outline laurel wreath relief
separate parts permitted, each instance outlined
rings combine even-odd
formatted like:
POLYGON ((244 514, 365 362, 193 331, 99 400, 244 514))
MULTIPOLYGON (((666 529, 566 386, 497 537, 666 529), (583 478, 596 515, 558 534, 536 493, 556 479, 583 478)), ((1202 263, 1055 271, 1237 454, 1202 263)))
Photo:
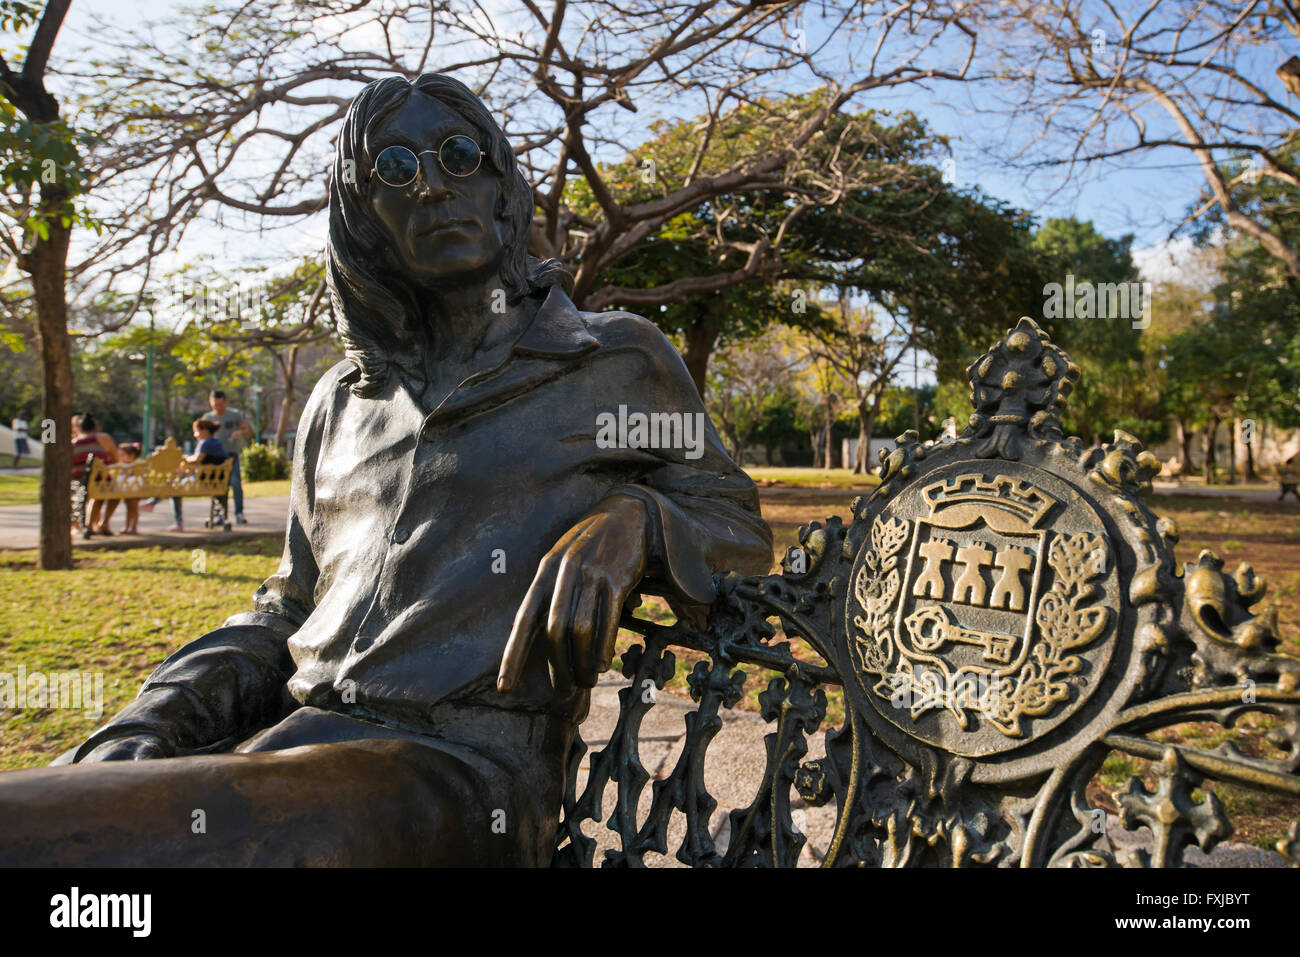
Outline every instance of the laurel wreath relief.
POLYGON ((854 595, 864 615, 855 615, 853 620, 857 633, 854 647, 862 669, 867 673, 883 674, 894 656, 893 633, 891 622, 893 605, 899 593, 901 578, 898 566, 898 554, 910 534, 910 522, 899 519, 884 520, 877 515, 871 529, 871 548, 865 553, 863 563, 854 581, 854 595))

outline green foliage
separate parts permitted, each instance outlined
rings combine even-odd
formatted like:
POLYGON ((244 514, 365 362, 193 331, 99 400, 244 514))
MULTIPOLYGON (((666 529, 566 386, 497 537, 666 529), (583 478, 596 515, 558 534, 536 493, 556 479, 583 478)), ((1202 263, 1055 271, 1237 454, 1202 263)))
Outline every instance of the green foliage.
MULTIPOLYGON (((879 216, 878 190, 900 192, 917 177, 940 183, 939 175, 912 166, 944 144, 913 114, 892 115, 870 111, 832 117, 793 174, 793 185, 824 178, 833 167, 859 185, 840 207, 812 206, 792 221, 781 243, 776 270, 715 292, 692 295, 650 311, 649 317, 670 335, 690 331, 709 343, 735 341, 756 335, 777 322, 799 327, 817 318, 807 305, 819 285, 842 284, 857 276, 863 260, 863 240, 872 230, 850 220, 879 216)), ((726 194, 674 218, 597 275, 595 288, 610 286, 638 289, 654 288, 686 276, 710 277, 742 270, 753 247, 776 236, 793 203, 786 190, 768 189, 726 194)), ((727 115, 710 133, 711 139, 697 170, 691 172, 702 132, 702 119, 655 123, 652 137, 633 151, 623 163, 602 166, 601 173, 621 205, 650 202, 685 184, 689 174, 697 178, 719 172, 743 159, 778 153, 823 101, 823 93, 751 103, 727 115)), ((602 214, 586 179, 571 183, 565 198, 578 215, 595 220, 602 214)), ((904 222, 912 209, 898 208, 896 222, 904 222)))
POLYGON ((255 443, 246 447, 241 456, 240 468, 245 481, 281 480, 289 477, 290 465, 283 452, 278 446, 255 443))
POLYGON ((19 0, 4 0, 0 5, 0 31, 16 33, 28 27, 36 24, 41 15, 42 9, 40 5, 19 0))
POLYGON ((0 210, 23 229, 29 242, 36 237, 48 240, 50 224, 57 221, 64 229, 75 224, 101 234, 103 226, 75 200, 89 190, 90 178, 82 162, 82 152, 93 144, 97 138, 91 131, 73 129, 60 118, 50 122, 35 122, 22 115, 8 100, 0 98, 0 210), (43 203, 37 207, 33 194, 39 189, 43 203))
MULTIPOLYGON (((1044 301, 1034 315, 1042 315, 1041 323, 1081 368, 1081 379, 1068 400, 1064 424, 1067 432, 1080 435, 1090 443, 1097 434, 1109 442, 1115 429, 1122 429, 1150 443, 1162 440, 1168 434, 1168 420, 1160 389, 1159 369, 1143 351, 1143 330, 1135 327, 1135 314, 1120 316, 1070 314, 1073 310, 1061 310, 1066 314, 1050 316, 1043 311, 1044 301)), ((1051 272, 1053 282, 1068 290, 1067 276, 1074 276, 1074 288, 1136 282, 1139 276, 1131 258, 1132 234, 1115 239, 1102 236, 1091 222, 1071 218, 1048 219, 1034 236, 1034 245, 1051 272)))
POLYGON ((967 427, 973 410, 970 398, 971 391, 969 383, 963 374, 963 377, 945 379, 937 384, 933 402, 933 415, 936 422, 941 426, 943 421, 950 417, 955 420, 959 434, 967 427))
POLYGON ((876 435, 893 438, 914 427, 919 405, 920 435, 921 440, 933 439, 939 434, 941 419, 935 419, 935 403, 938 387, 934 384, 920 386, 914 401, 913 389, 909 386, 892 386, 886 389, 881 398, 880 407, 874 430, 876 435))
POLYGON ((781 383, 770 393, 761 406, 759 422, 753 433, 753 440, 766 450, 770 461, 774 452, 786 447, 803 445, 807 438, 807 428, 801 421, 798 399, 789 387, 781 383))

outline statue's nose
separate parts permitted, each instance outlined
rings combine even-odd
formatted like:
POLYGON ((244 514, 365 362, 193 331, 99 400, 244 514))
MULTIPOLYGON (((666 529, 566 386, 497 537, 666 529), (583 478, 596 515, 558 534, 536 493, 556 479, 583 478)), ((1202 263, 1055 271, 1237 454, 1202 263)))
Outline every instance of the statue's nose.
POLYGON ((438 162, 436 155, 427 154, 420 156, 421 175, 418 179, 418 188, 417 197, 420 202, 431 202, 447 199, 454 195, 452 191, 444 182, 444 174, 438 162))

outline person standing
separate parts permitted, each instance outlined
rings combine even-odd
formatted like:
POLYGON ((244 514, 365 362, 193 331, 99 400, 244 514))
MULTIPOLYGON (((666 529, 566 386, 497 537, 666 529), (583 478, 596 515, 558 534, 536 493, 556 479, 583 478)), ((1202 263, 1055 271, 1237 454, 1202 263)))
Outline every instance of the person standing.
POLYGON ((29 424, 21 411, 11 422, 11 428, 14 434, 13 438, 14 446, 14 457, 13 468, 18 469, 22 457, 29 454, 28 433, 29 424))
POLYGON ((229 484, 233 498, 236 524, 248 524, 243 512, 243 496, 240 469, 240 455, 245 445, 245 440, 252 436, 252 430, 239 411, 229 407, 223 390, 213 390, 209 396, 210 411, 204 414, 203 418, 216 422, 218 426, 216 437, 223 447, 226 455, 232 457, 233 461, 229 484))

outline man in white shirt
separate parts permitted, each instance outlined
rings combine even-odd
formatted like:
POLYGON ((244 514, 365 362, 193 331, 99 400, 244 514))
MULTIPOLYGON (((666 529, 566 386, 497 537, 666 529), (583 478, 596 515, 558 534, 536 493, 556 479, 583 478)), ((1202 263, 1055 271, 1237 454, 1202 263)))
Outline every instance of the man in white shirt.
POLYGON ((243 496, 240 469, 240 454, 244 447, 244 440, 252 436, 253 431, 238 410, 229 408, 226 395, 221 389, 210 392, 209 401, 211 410, 202 417, 218 423, 219 428, 216 437, 223 445, 227 454, 233 458, 233 462, 229 485, 233 498, 236 524, 246 524, 243 508, 243 496))
POLYGON ((29 422, 24 418, 24 412, 20 412, 11 422, 11 428, 14 434, 14 459, 12 468, 16 469, 19 467, 21 458, 28 455, 30 451, 28 439, 29 422))

